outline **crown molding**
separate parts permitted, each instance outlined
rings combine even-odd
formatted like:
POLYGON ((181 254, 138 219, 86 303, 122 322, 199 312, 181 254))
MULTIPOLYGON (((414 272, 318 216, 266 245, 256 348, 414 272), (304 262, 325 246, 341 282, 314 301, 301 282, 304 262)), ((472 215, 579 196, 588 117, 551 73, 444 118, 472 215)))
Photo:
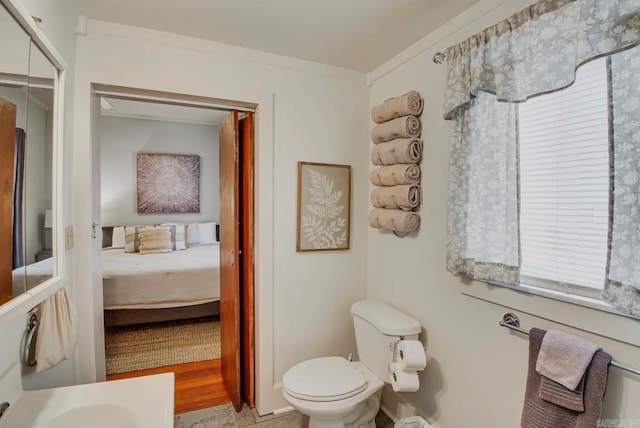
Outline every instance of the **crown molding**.
POLYGON ((187 50, 206 53, 256 63, 302 72, 340 79, 366 82, 366 73, 330 65, 309 61, 226 44, 198 38, 144 28, 84 18, 84 22, 79 23, 79 35, 100 35, 110 37, 122 38, 187 50))

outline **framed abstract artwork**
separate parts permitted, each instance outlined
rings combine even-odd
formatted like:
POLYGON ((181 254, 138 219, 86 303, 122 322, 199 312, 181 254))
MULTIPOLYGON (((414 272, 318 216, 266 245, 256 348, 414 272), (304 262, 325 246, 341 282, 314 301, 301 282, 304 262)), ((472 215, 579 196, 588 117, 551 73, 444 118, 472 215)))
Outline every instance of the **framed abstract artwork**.
POLYGON ((313 251, 346 250, 350 249, 350 234, 351 166, 344 165, 304 162, 298 162, 297 234, 296 245, 297 252, 313 251))
POLYGON ((163 154, 159 153, 138 153, 136 161, 137 169, 137 211, 142 214, 163 213, 200 213, 200 156, 194 155, 163 154))

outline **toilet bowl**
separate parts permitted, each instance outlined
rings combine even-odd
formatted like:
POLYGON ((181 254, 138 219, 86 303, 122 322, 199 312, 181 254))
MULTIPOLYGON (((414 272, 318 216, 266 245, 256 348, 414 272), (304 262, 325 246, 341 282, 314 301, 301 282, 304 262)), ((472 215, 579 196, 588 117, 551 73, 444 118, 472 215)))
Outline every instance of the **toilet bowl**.
POLYGON ((389 365, 393 360, 397 342, 402 339, 417 339, 422 327, 416 320, 389 306, 373 300, 356 302, 351 308, 354 324, 357 348, 361 361, 351 362, 337 356, 317 358, 301 362, 286 371, 282 381, 284 398, 298 411, 310 417, 309 428, 375 428, 374 420, 379 408, 382 389, 385 383, 390 383, 389 372, 389 365))
POLYGON ((288 370, 283 378, 283 394, 285 398, 296 410, 310 417, 309 428, 355 428, 368 427, 375 428, 374 420, 379 408, 381 390, 385 383, 359 362, 350 362, 341 357, 323 357, 302 362, 288 370))

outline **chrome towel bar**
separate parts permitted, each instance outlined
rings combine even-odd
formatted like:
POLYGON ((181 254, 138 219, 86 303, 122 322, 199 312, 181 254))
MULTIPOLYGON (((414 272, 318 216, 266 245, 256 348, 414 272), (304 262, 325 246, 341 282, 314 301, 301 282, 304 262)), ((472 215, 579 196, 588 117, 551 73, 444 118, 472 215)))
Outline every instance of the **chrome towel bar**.
MULTIPOLYGON (((528 336, 530 332, 520 327, 520 321, 517 315, 511 313, 507 313, 503 316, 503 320, 499 322, 499 325, 528 336)), ((636 375, 640 376, 640 369, 635 368, 625 364, 612 360, 611 365, 620 369, 627 371, 636 375)))

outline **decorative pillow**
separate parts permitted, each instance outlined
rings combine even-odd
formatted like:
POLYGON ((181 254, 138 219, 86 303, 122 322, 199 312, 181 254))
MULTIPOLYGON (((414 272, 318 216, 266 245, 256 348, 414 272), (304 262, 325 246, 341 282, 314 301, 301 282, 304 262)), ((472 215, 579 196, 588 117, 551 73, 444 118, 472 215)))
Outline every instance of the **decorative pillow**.
POLYGON ((124 253, 134 253, 139 251, 139 245, 140 243, 138 233, 138 227, 134 226, 126 226, 125 229, 125 240, 124 253))
POLYGON ((187 225, 180 223, 164 223, 160 225, 170 227, 171 232, 171 236, 172 250, 187 250, 187 225))
POLYGON ((114 248, 123 248, 125 247, 126 241, 125 228, 123 227, 114 227, 113 230, 111 247, 114 248))
POLYGON ((200 235, 200 245, 209 245, 217 243, 216 228, 216 223, 212 222, 202 223, 198 224, 198 227, 200 235))
POLYGON ((199 227, 198 223, 187 224, 187 246, 194 246, 200 244, 201 240, 199 231, 199 227))
POLYGON ((166 253, 172 251, 171 235, 171 231, 169 227, 145 227, 140 229, 139 233, 140 240, 140 244, 139 248, 140 254, 145 254, 166 253))

